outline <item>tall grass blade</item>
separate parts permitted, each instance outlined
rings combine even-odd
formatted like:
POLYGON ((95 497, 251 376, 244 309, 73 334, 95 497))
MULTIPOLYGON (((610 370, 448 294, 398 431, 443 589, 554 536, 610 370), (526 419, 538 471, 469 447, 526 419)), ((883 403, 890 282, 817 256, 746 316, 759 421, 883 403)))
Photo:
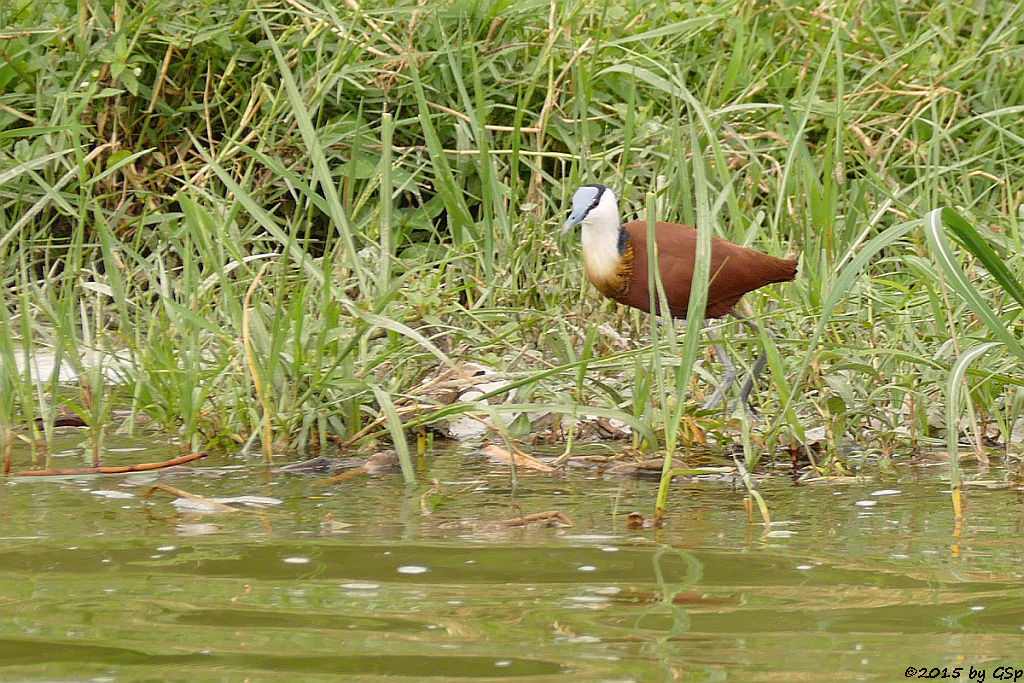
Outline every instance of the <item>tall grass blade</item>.
POLYGON ((467 233, 470 240, 477 239, 474 221, 465 200, 465 196, 457 183, 438 134, 432 120, 432 114, 426 96, 421 75, 415 59, 409 59, 409 65, 412 82, 419 110, 419 121, 422 128, 424 139, 432 158, 433 166, 433 178, 439 195, 448 213, 448 227, 455 245, 461 247, 467 242, 467 233))
POLYGON ((289 100, 291 113, 295 118, 306 149, 306 153, 313 166, 315 176, 329 207, 329 216, 340 235, 345 248, 343 263, 352 269, 363 291, 366 291, 366 280, 358 253, 352 227, 342 206, 335 181, 328 164, 318 132, 312 120, 305 101, 299 89, 294 76, 262 11, 259 11, 260 20, 276 60, 289 100))
POLYGON ((976 286, 967 278, 959 261, 951 249, 943 228, 947 224, 953 226, 957 235, 964 238, 985 257, 984 261, 992 274, 1001 273, 999 277, 1010 282, 1011 286, 1006 290, 1016 297, 1019 293, 1024 300, 1024 292, 1017 292, 1020 288, 1019 283, 1013 283, 1014 278, 1003 265, 997 266, 998 258, 968 224, 950 208, 932 210, 925 219, 925 235, 952 289, 961 297, 995 337, 1007 347, 1016 357, 1024 362, 1024 348, 1014 335, 986 302, 976 286))
POLYGON ((394 117, 389 111, 381 115, 381 157, 379 170, 380 180, 379 223, 380 247, 380 267, 377 288, 377 296, 381 299, 390 286, 395 253, 393 215, 392 151, 394 127, 394 117))
MULTIPOLYGON (((695 190, 696 224, 698 235, 695 250, 695 264, 701 264, 693 271, 680 364, 676 370, 675 380, 676 404, 671 414, 666 414, 666 436, 671 439, 667 449, 655 505, 654 519, 659 520, 666 510, 672 467, 671 463, 675 444, 675 438, 684 402, 685 392, 695 364, 704 325, 704 318, 710 278, 712 223, 703 158, 697 151, 703 149, 697 129, 697 118, 703 123, 707 133, 707 121, 700 112, 701 107, 688 91, 683 90, 690 114, 689 132, 692 155, 692 172, 695 190)), ((666 327, 674 326, 660 278, 656 278, 659 300, 663 302, 663 316, 666 320, 666 327)), ((653 218, 648 216, 648 234, 649 254, 653 254, 653 218)), ((653 212, 653 197, 647 201, 653 212)))
POLYGON ((969 222, 952 209, 946 207, 938 210, 941 216, 935 216, 935 211, 931 212, 928 217, 929 222, 938 217, 944 225, 950 229, 952 235, 969 251, 976 256, 1003 289, 1013 297, 1024 308, 1024 287, 1017 276, 1012 273, 1006 264, 1006 259, 997 255, 988 242, 969 222))

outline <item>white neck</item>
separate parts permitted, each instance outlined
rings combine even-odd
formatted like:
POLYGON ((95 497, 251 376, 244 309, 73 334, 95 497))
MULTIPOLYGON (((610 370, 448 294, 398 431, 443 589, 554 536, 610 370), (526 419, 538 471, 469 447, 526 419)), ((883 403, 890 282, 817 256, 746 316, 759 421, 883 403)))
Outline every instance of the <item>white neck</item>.
POLYGON ((592 280, 609 276, 617 269, 620 257, 619 248, 619 237, 621 226, 616 198, 610 190, 604 190, 597 206, 590 210, 582 221, 581 237, 582 249, 585 267, 592 280))

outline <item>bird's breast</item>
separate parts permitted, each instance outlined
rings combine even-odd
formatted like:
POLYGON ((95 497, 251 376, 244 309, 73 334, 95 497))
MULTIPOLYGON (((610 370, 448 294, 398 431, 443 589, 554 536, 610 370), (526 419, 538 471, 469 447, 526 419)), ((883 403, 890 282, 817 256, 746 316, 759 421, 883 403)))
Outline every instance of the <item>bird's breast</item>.
POLYGON ((634 251, 632 243, 627 243, 623 251, 599 250, 589 250, 585 249, 583 254, 585 270, 590 281, 604 296, 614 299, 620 299, 628 292, 633 271, 634 251))

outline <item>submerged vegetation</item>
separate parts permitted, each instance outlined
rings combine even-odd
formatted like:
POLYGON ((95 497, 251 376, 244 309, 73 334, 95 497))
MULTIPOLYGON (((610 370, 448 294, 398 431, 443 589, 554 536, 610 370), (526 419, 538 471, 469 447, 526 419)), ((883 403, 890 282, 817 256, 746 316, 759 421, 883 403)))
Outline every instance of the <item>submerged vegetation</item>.
POLYGON ((1021 272, 1024 82, 1014 76, 1024 63, 1024 4, 841 2, 818 6, 755 2, 393 2, 44 2, 0 4, 0 428, 7 455, 16 439, 46 444, 60 409, 71 409, 88 424, 97 450, 115 408, 145 416, 192 448, 231 442, 297 453, 392 438, 404 457, 405 436, 471 413, 511 438, 539 429, 527 415, 545 411, 552 436, 564 436, 584 415, 618 419, 631 426, 638 445, 656 448, 741 433, 750 459, 807 440, 810 427, 824 427, 826 448, 814 461, 821 472, 848 473, 864 465, 835 444, 853 441, 888 463, 892 454, 932 443, 1008 444, 1024 406, 1017 339, 1022 301, 956 240, 942 260, 924 232, 928 212, 950 206, 949 220, 989 245, 1010 274, 1021 272), (767 344, 771 374, 754 393, 765 421, 755 428, 696 408, 714 388, 706 342, 604 301, 584 280, 576 242, 556 233, 577 185, 601 181, 621 194, 623 214, 711 226, 716 235, 780 256, 799 252, 799 279, 747 296, 744 310, 775 335, 755 337, 735 323, 720 323, 731 350, 748 357, 767 344), (460 368, 470 361, 504 383, 481 389, 505 402, 459 402, 460 368), (43 349, 78 372, 72 386, 24 361, 43 349))

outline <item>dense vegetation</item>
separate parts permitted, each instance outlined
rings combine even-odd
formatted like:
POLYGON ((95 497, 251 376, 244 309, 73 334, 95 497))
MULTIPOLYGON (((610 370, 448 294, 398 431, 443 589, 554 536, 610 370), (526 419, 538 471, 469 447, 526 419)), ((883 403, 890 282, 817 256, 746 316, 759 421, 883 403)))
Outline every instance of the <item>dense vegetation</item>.
MULTIPOLYGON (((749 295, 745 309, 776 335, 758 338, 731 322, 725 325, 730 347, 746 356, 767 342, 772 372, 756 396, 766 420, 753 434, 771 449, 824 425, 830 440, 854 440, 885 456, 944 434, 950 373, 969 348, 992 333, 948 282, 922 229, 929 210, 952 206, 993 245, 1012 272, 1020 272, 1024 145, 1019 122, 1024 111, 1024 5, 1014 2, 698 2, 324 2, 22 0, 0 4, 0 401, 0 425, 7 439, 48 437, 62 402, 97 427, 126 406, 195 447, 218 441, 276 442, 278 451, 306 452, 332 438, 344 443, 428 427, 467 411, 492 420, 513 436, 533 429, 523 411, 551 410, 568 424, 586 414, 620 418, 662 445, 714 434, 730 439, 736 424, 726 414, 698 415, 695 409, 713 387, 714 359, 701 351, 692 366, 672 330, 607 302, 583 281, 576 240, 556 234, 576 186, 601 181, 621 194, 626 219, 652 208, 661 219, 711 226, 715 234, 778 255, 800 252, 799 280, 749 295), (514 390, 513 403, 483 406, 444 399, 459 382, 443 374, 469 360, 490 368, 514 390), (62 388, 56 373, 29 374, 18 359, 44 347, 82 374, 74 388, 62 388)), ((968 402, 952 434, 1007 443, 1024 405, 1018 357, 998 347, 964 365, 968 402)), ((963 249, 953 247, 954 263, 1009 331, 1019 328, 1020 307, 963 249)), ((818 464, 850 470, 839 450, 830 450, 818 464)))

